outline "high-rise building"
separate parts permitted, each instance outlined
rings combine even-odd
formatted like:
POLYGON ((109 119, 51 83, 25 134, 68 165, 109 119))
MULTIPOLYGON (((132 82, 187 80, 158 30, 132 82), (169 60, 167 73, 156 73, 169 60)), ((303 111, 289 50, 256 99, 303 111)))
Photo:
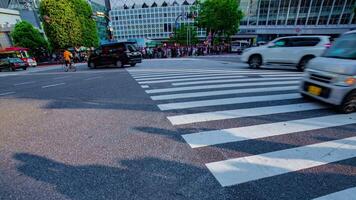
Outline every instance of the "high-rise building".
MULTIPOLYGON (((174 28, 180 24, 193 24, 194 19, 189 18, 185 15, 191 12, 191 8, 195 1, 193 0, 158 0, 154 1, 150 0, 143 1, 137 0, 127 1, 111 0, 111 9, 110 13, 113 29, 114 38, 118 40, 127 39, 144 38, 166 40, 173 34, 174 28)), ((206 34, 204 30, 198 28, 198 37, 204 38, 206 34)))
POLYGON ((91 6, 94 13, 100 13, 104 14, 99 17, 95 17, 96 25, 97 23, 98 35, 101 43, 105 43, 105 42, 110 40, 110 36, 108 28, 109 19, 108 16, 109 8, 106 0, 88 0, 88 1, 91 6))
MULTIPOLYGON (((352 9, 355 4, 356 0, 238 0, 241 8, 245 15, 244 19, 241 22, 240 31, 233 36, 235 38, 257 38, 260 40, 269 40, 275 37, 283 35, 314 34, 318 34, 337 35, 356 28, 356 18, 352 9)), ((183 13, 190 12, 191 8, 195 3, 195 0, 110 0, 111 8, 110 15, 114 30, 114 35, 115 39, 147 38, 156 39, 168 39, 176 24, 177 17, 183 13)), ((193 20, 183 17, 179 23, 193 23, 193 20)), ((203 30, 199 30, 197 35, 201 38, 205 38, 206 34, 203 30)))

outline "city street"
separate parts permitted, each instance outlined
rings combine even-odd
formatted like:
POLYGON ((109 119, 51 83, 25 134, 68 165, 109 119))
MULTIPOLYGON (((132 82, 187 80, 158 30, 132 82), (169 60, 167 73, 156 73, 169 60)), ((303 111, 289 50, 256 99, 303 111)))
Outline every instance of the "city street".
POLYGON ((251 70, 234 55, 223 55, 192 58, 146 60, 134 67, 89 70, 85 64, 79 64, 77 72, 64 72, 60 65, 14 72, 0 72, 0 199, 41 200, 55 199, 90 200, 120 199, 125 200, 201 200, 205 199, 218 200, 236 199, 247 200, 336 200, 341 199, 354 200, 356 196, 356 114, 338 114, 330 105, 303 99, 298 92, 299 82, 304 74, 291 67, 271 66, 251 70))

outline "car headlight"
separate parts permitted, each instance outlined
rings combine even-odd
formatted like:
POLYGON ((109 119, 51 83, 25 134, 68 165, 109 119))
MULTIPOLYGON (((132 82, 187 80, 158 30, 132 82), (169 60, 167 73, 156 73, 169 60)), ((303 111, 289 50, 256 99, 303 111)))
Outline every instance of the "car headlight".
POLYGON ((341 86, 345 87, 352 86, 356 84, 356 76, 343 76, 339 78, 338 78, 336 82, 335 83, 336 86, 341 86))

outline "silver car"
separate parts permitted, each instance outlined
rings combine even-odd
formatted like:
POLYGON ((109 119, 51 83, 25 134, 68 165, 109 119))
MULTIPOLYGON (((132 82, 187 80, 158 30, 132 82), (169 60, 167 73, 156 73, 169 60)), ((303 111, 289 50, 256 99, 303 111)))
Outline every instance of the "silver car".
POLYGON ((356 30, 343 34, 321 57, 318 57, 310 61, 307 67, 304 78, 301 84, 300 91, 303 97, 317 99, 330 104, 336 105, 342 113, 350 113, 356 111, 356 30))

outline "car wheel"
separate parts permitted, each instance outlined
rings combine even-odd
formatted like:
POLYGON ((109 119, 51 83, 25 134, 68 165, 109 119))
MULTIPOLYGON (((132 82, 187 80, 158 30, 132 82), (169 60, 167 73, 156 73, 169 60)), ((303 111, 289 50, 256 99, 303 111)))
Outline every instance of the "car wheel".
POLYGON ((116 63, 116 67, 120 67, 120 68, 124 67, 123 63, 119 60, 117 60, 116 63))
POLYGON ((249 60, 249 64, 250 68, 255 68, 257 69, 261 67, 262 63, 262 59, 260 55, 254 55, 252 56, 251 56, 249 60))
POLYGON ((94 62, 90 62, 88 65, 89 68, 91 69, 95 69, 96 67, 95 63, 94 62))
POLYGON ((22 67, 23 70, 27 70, 27 67, 22 67))
POLYGON ((308 64, 310 60, 314 58, 314 57, 309 56, 307 57, 302 58, 297 67, 298 70, 300 71, 304 71, 307 64, 308 64))
POLYGON ((11 72, 12 71, 16 71, 16 68, 14 67, 10 67, 11 72))
POLYGON ((136 65, 136 63, 134 63, 130 64, 131 67, 135 67, 136 65))
POLYGON ((353 92, 347 96, 343 102, 338 108, 339 111, 345 114, 347 114, 352 113, 356 111, 356 92, 353 92))

